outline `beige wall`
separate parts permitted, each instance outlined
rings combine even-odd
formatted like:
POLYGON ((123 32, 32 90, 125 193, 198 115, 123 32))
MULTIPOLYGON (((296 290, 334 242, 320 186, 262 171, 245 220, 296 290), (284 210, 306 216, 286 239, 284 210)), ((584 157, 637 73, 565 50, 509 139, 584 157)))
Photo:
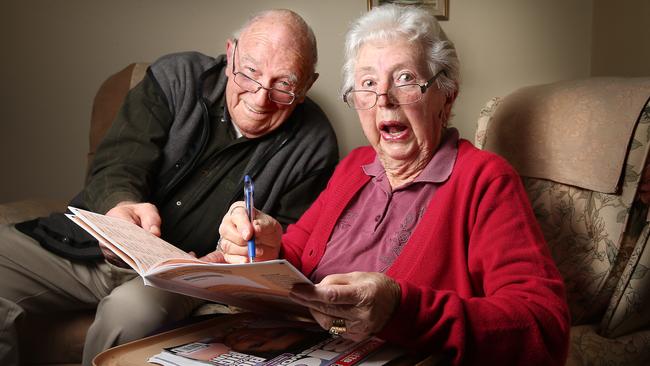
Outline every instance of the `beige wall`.
POLYGON ((650 76, 650 0, 621 0, 617 1, 605 0, 594 0, 592 63, 592 76, 650 76))
POLYGON ((476 120, 480 110, 490 98, 507 94, 521 86, 589 76, 590 66, 592 0, 494 0, 490 1, 476 0, 451 0, 450 21, 442 23, 450 38, 455 41, 461 60, 461 89, 455 108, 455 119, 451 122, 459 128, 463 137, 473 140, 476 120))
MULTIPOLYGON (((319 40, 321 77, 311 93, 327 112, 335 127, 343 154, 365 143, 354 113, 346 109, 338 99, 339 74, 343 36, 349 21, 366 11, 366 0, 262 0, 230 1, 200 0, 187 1, 157 0, 68 1, 7 0, 0 3, 0 35, 3 47, 0 69, 0 105, 2 112, 0 123, 0 156, 3 172, 0 182, 0 202, 35 197, 67 199, 81 188, 85 166, 89 115, 93 96, 98 86, 106 77, 132 61, 150 61, 165 53, 186 50, 197 50, 210 54, 220 53, 230 31, 239 26, 251 12, 271 7, 288 7, 303 15, 313 27, 319 40)), ((479 110, 491 96, 505 94, 522 85, 588 76, 590 72, 593 0, 451 0, 450 19, 443 26, 458 48, 462 64, 462 84, 453 122, 465 137, 471 139, 479 110)))

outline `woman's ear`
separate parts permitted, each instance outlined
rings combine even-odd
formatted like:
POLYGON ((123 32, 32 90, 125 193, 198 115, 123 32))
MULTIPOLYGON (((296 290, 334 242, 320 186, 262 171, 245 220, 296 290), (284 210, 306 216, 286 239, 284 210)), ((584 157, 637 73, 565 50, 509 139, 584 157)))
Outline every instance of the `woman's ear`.
POLYGON ((458 94, 458 91, 454 91, 453 93, 449 94, 446 95, 446 98, 444 108, 444 112, 446 116, 450 116, 451 114, 451 110, 458 94))

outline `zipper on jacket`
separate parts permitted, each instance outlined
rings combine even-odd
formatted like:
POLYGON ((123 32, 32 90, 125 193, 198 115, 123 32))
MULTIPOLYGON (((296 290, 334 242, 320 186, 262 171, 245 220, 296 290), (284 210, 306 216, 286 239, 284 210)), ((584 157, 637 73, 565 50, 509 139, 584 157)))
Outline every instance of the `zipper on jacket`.
MULTIPOLYGON (((291 138, 294 135, 290 133, 284 137, 280 144, 275 145, 267 150, 264 154, 253 166, 249 171, 244 173, 244 175, 248 175, 254 179, 258 176, 261 170, 272 157, 284 147, 291 138)), ((238 200, 243 194, 243 185, 240 185, 240 188, 235 192, 233 196, 230 200, 230 205, 238 200)))
POLYGON ((155 202, 161 202, 187 175, 195 165, 206 148, 210 133, 210 116, 206 101, 203 92, 203 86, 206 79, 222 69, 223 61, 214 65, 200 75, 198 84, 196 87, 195 94, 202 111, 203 130, 200 137, 198 151, 193 154, 188 162, 177 173, 173 174, 163 189, 157 191, 154 197, 155 202))
POLYGON ((202 116, 203 126, 200 138, 198 150, 193 155, 189 161, 183 166, 179 172, 174 175, 163 189, 158 192, 156 201, 160 202, 163 198, 168 196, 171 191, 181 182, 194 167, 206 148, 210 133, 210 128, 209 113, 204 98, 200 97, 199 103, 202 110, 202 116))

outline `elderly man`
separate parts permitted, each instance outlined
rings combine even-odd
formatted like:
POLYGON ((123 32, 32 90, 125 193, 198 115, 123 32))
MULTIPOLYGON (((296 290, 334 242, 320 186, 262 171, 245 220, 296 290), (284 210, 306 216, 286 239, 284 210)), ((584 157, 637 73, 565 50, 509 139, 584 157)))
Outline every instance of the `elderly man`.
MULTIPOLYGON (((336 138, 324 112, 304 96, 319 75, 314 72, 317 57, 315 36, 300 16, 288 10, 271 10, 254 16, 226 45, 226 54, 215 58, 197 53, 183 53, 164 56, 151 65, 144 80, 130 92, 112 127, 98 150, 84 191, 73 201, 75 205, 129 220, 185 250, 203 256, 215 250, 219 223, 231 204, 242 198, 242 178, 246 173, 255 179, 257 208, 270 213, 285 225, 296 220, 322 189, 338 159, 336 138)), ((198 300, 146 287, 135 273, 107 254, 105 259, 97 244, 82 233, 60 213, 50 217, 10 226, 0 226, 0 313, 5 315, 0 330, 0 365, 19 364, 15 322, 25 313, 79 309, 97 306, 97 315, 86 337, 82 364, 90 365, 93 357, 102 350, 144 336, 166 322, 185 318, 197 306, 198 300)))

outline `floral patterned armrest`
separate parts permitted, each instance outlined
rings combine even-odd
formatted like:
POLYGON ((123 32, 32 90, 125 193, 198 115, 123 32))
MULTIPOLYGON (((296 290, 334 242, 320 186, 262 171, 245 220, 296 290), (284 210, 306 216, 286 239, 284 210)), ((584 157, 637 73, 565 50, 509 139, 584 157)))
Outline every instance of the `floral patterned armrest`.
POLYGON ((607 338, 599 335, 597 331, 598 325, 580 325, 571 328, 570 343, 570 351, 566 366, 606 365, 613 366, 647 365, 650 360, 650 330, 643 330, 636 332, 617 338, 607 338))
POLYGON ((66 203, 63 201, 49 200, 26 200, 22 201, 19 201, 0 204, 0 224, 9 224, 21 222, 40 217, 46 216, 53 212, 63 212, 66 207, 66 203))
POLYGON ((480 149, 484 149, 485 144, 487 136, 486 135, 489 123, 493 115, 501 101, 501 98, 497 97, 494 97, 487 102, 485 106, 481 109, 477 123, 477 129, 475 135, 475 146, 480 149))

